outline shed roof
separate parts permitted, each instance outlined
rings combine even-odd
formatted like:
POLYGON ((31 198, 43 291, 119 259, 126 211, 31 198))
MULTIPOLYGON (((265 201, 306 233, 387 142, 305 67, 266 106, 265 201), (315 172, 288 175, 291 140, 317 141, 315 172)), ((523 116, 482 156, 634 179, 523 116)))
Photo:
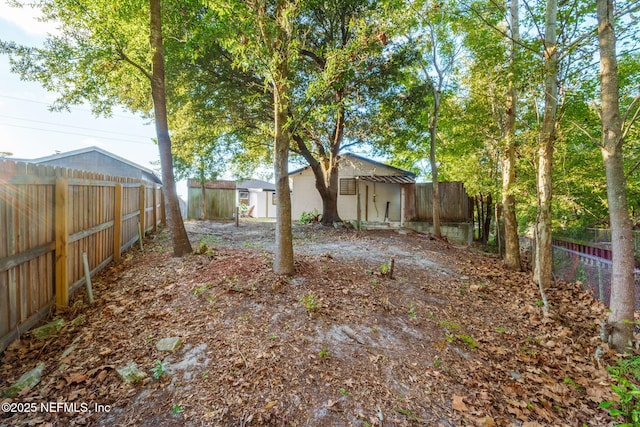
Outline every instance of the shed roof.
POLYGON ((250 180, 241 181, 236 184, 236 188, 242 190, 255 189, 259 189, 265 191, 275 191, 275 184, 266 181, 250 179, 250 180))
MULTIPOLYGON (((410 181, 400 183, 415 183, 416 174, 409 171, 404 170, 361 156, 350 153, 344 153, 339 156, 339 158, 354 158, 374 165, 383 167, 395 171, 397 174, 393 176, 400 177, 407 177, 411 179, 410 181)), ((293 175, 297 173, 301 172, 309 168, 311 166, 308 166, 289 172, 289 175, 293 175)), ((392 182, 390 181, 375 181, 378 182, 392 182)), ((384 177, 381 175, 373 175, 375 176, 384 177)), ((369 174, 368 177, 372 177, 369 174)))
POLYGON ((410 184, 415 183, 415 178, 410 176, 392 175, 362 175, 357 177, 362 180, 377 183, 381 183, 404 184, 410 184))

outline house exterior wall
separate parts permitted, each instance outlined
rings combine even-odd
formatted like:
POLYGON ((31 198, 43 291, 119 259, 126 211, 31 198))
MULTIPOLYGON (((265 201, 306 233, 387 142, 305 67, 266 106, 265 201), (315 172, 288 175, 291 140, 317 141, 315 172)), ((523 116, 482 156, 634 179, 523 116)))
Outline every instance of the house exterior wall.
POLYGON ((249 189, 250 201, 250 206, 253 205, 256 207, 253 217, 264 218, 275 218, 276 214, 276 206, 272 204, 275 193, 274 191, 270 191, 256 190, 249 189))
MULTIPOLYGON (((248 191, 249 196, 247 205, 250 209, 253 205, 254 209, 252 216, 256 218, 276 218, 276 206, 272 203, 275 196, 275 191, 249 188, 249 189, 241 191, 248 191)), ((236 204, 239 205, 239 190, 236 197, 236 204)))
MULTIPOLYGON (((401 184, 379 183, 368 182, 363 180, 358 180, 361 208, 361 220, 369 222, 384 222, 387 202, 389 202, 389 221, 401 221, 401 184)), ((292 218, 297 221, 303 212, 312 212, 314 208, 322 214, 322 200, 315 186, 315 178, 311 169, 307 168, 291 176, 292 186, 292 218)), ((339 179, 352 178, 369 175, 398 175, 397 170, 349 156, 343 156, 340 162, 339 179)), ((357 195, 342 195, 338 194, 338 214, 342 220, 357 221, 357 195)))

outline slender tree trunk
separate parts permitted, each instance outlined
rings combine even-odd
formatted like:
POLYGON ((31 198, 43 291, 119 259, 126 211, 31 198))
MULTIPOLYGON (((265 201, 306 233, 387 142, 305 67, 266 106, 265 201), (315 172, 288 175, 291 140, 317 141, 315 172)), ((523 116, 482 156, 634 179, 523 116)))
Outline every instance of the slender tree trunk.
POLYGON ((278 0, 276 4, 276 40, 278 45, 275 51, 277 62, 274 71, 274 126, 275 130, 274 141, 274 173, 275 177, 277 202, 276 209, 276 234, 275 238, 276 248, 273 270, 277 273, 290 275, 295 272, 293 252, 293 247, 291 213, 291 202, 288 169, 288 158, 291 140, 289 131, 286 127, 287 119, 287 108, 289 84, 289 72, 288 65, 291 18, 286 12, 286 4, 285 0, 278 0))
POLYGON ((150 44, 152 52, 152 68, 151 85, 156 128, 164 189, 168 202, 170 211, 172 240, 174 256, 180 257, 193 251, 183 222, 178 199, 173 171, 173 165, 167 115, 166 101, 164 62, 160 0, 150 0, 150 44))
POLYGON ((511 0, 511 33, 513 41, 511 45, 509 87, 507 98, 505 132, 505 147, 502 159, 502 204, 504 224, 505 266, 511 270, 521 270, 518 228, 513 190, 515 179, 515 138, 518 96, 514 83, 514 73, 517 44, 519 36, 518 0, 511 0))
POLYGON ((438 166, 436 160, 435 152, 438 120, 440 105, 440 92, 434 87, 433 91, 434 97, 433 115, 429 130, 430 132, 430 151, 429 156, 432 175, 432 208, 433 234, 437 237, 441 237, 440 218, 440 197, 438 181, 438 166))
POLYGON ((207 218, 206 211, 206 201, 205 199, 206 195, 206 191, 205 182, 201 180, 201 196, 202 200, 201 207, 202 210, 201 215, 201 220, 205 220, 207 218))
POLYGON ((632 236, 632 225, 628 209, 622 150, 623 143, 621 118, 619 102, 619 88, 616 52, 616 38, 614 29, 613 0, 597 0, 598 33, 600 56, 600 69, 602 112, 602 153, 606 176, 612 248, 612 281, 609 322, 612 329, 609 339, 612 346, 619 352, 625 352, 630 348, 633 337, 633 329, 635 298, 634 269, 634 250, 632 236))
POLYGON ((536 259, 538 260, 535 270, 537 274, 533 279, 542 289, 550 288, 552 281, 552 247, 551 224, 552 184, 552 163, 556 130, 556 121, 558 101, 558 90, 557 75, 558 71, 557 54, 557 38, 556 34, 557 18, 557 0, 547 0, 546 9, 544 50, 545 68, 545 105, 543 122, 539 142, 537 180, 538 205, 537 230, 536 236, 538 240, 536 247, 538 252, 536 259))
POLYGON ((490 232, 491 219, 492 215, 491 213, 493 201, 492 202, 492 197, 489 193, 486 198, 483 202, 484 215, 483 216, 483 235, 482 244, 488 244, 488 240, 490 232))

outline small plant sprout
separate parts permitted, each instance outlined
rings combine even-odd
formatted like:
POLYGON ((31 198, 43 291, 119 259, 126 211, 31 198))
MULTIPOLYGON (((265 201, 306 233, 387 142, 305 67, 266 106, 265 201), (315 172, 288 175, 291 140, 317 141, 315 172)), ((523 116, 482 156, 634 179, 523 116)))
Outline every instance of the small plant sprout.
POLYGON ((349 394, 346 390, 345 388, 340 388, 339 390, 342 395, 344 396, 348 396, 349 394))
POLYGON ((160 379, 164 374, 166 372, 167 364, 160 361, 161 360, 157 360, 156 359, 154 368, 151 369, 152 374, 155 379, 160 379))
POLYGON ((174 404, 171 409, 173 414, 174 415, 178 415, 184 412, 184 409, 178 404, 174 404))
POLYGON ((417 317, 417 315, 415 311, 415 306, 413 302, 412 301, 409 305, 409 316, 414 319, 418 318, 417 317))
POLYGON ((457 334, 457 338, 466 343, 467 343, 470 349, 478 348, 478 344, 471 336, 462 334, 457 334))
POLYGON ((325 344, 322 349, 318 354, 320 358, 325 358, 329 356, 329 353, 325 344))
POLYGON ((314 291, 309 291, 309 292, 305 297, 301 298, 300 302, 307 310, 307 311, 311 313, 316 311, 319 307, 319 303, 317 298, 313 292, 314 291))
POLYGON ((192 294, 196 296, 201 294, 207 291, 208 289, 208 284, 204 284, 196 287, 192 290, 192 294))
POLYGON ((388 263, 383 263, 380 268, 380 271, 382 275, 386 275, 389 273, 390 269, 390 267, 388 263))

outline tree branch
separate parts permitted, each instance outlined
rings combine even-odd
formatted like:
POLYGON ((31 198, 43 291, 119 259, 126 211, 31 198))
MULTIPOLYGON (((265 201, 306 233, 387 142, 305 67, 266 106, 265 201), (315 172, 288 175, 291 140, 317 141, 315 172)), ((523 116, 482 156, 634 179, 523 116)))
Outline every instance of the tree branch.
POLYGON ((632 126, 640 115, 640 105, 636 106, 640 101, 640 92, 633 100, 631 104, 630 104, 622 118, 622 124, 623 130, 621 138, 623 140, 625 139, 632 126), (635 111, 633 116, 627 123, 627 119, 630 113, 635 107, 635 111))
POLYGON ((136 62, 132 60, 120 49, 118 52, 120 56, 120 58, 131 65, 135 68, 139 70, 145 77, 151 81, 152 79, 152 75, 146 69, 136 62))
POLYGON ((578 123, 578 122, 571 120, 570 123, 580 130, 594 143, 599 146, 600 146, 598 138, 594 137, 589 131, 578 123))
POLYGON ((309 58, 318 66, 320 70, 324 70, 326 65, 326 61, 325 59, 306 49, 300 49, 300 54, 309 58))

